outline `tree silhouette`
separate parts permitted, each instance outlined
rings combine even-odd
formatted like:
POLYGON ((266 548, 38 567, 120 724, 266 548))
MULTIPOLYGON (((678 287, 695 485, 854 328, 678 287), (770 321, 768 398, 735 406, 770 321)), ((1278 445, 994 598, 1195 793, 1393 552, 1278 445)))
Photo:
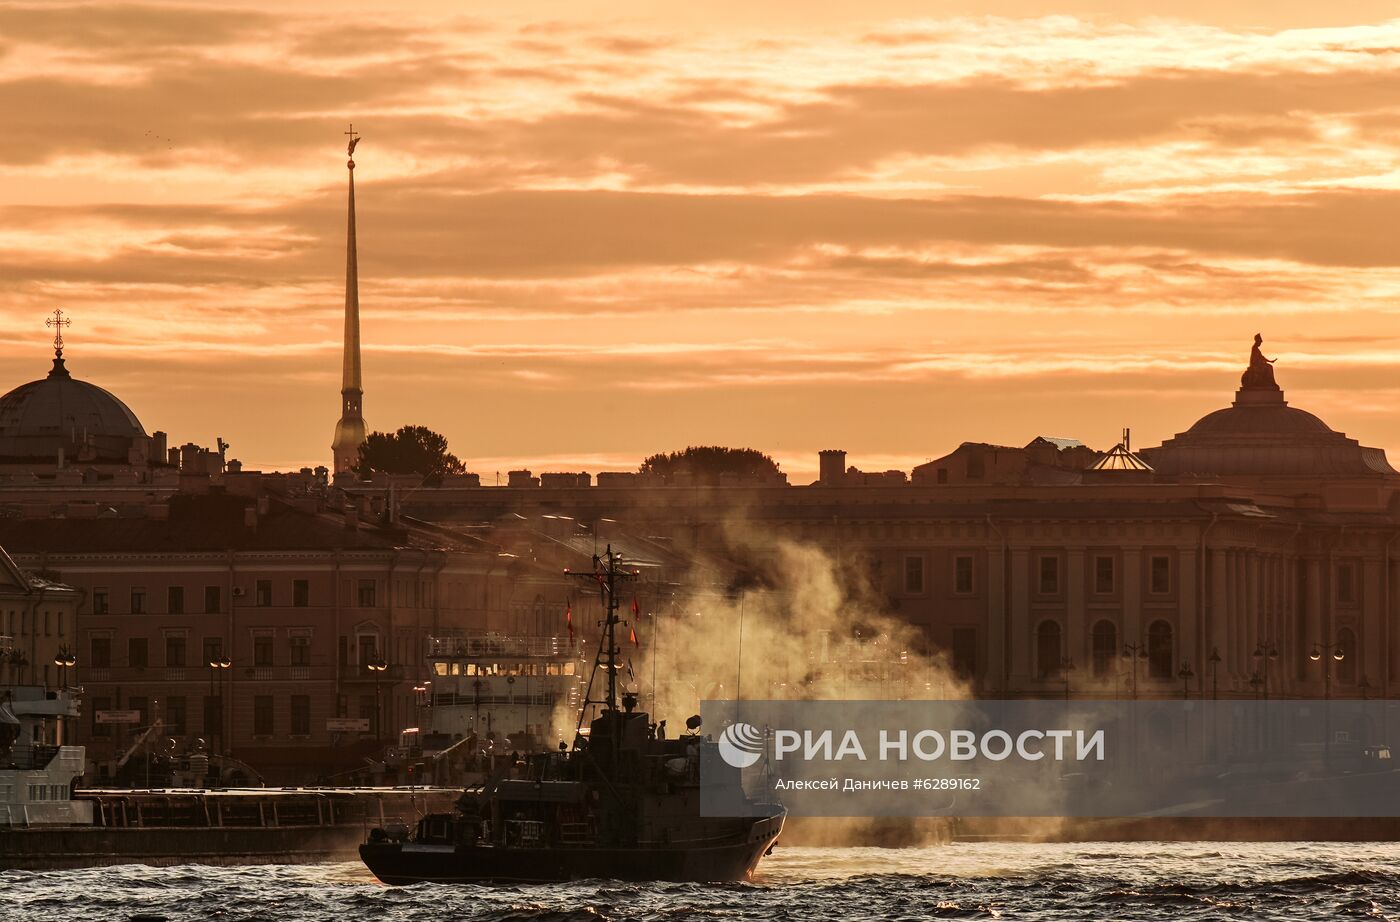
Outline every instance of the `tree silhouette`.
POLYGON ((755 449, 714 446, 692 446, 680 451, 655 454, 646 458, 639 467, 640 473, 659 476, 663 482, 670 483, 679 475, 686 475, 692 482, 716 483, 725 475, 731 475, 740 479, 759 479, 779 473, 779 466, 771 457, 755 449))
POLYGON ((377 472, 393 474, 415 474, 428 478, 440 478, 444 475, 462 473, 466 470, 463 462, 448 451, 448 443, 444 436, 423 426, 404 426, 392 434, 378 431, 370 433, 361 448, 355 471, 362 476, 377 472))

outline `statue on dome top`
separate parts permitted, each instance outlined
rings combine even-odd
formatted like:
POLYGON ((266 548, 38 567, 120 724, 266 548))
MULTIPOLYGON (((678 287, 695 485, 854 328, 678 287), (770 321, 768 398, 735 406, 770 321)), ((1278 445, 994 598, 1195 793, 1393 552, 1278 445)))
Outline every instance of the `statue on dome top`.
POLYGON ((1262 354, 1261 346, 1263 341, 1262 334, 1255 334, 1249 365, 1241 379, 1241 387, 1246 388, 1257 388, 1278 389, 1274 376, 1273 364, 1276 360, 1267 358, 1262 354))

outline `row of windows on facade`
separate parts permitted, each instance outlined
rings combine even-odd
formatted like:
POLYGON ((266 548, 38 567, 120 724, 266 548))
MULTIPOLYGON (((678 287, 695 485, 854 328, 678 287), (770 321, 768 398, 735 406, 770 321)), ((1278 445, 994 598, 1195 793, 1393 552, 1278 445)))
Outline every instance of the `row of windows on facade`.
MULTIPOLYGON (((1038 593, 1042 595, 1055 595, 1061 591, 1061 561, 1058 556, 1046 555, 1040 557, 1038 563, 1038 593)), ((1094 557, 1094 576, 1093 591, 1097 594, 1111 594, 1117 589, 1116 559, 1111 556, 1103 555, 1094 557)), ((904 559, 903 587, 906 594, 920 594, 926 591, 926 561, 922 555, 907 555, 904 559)), ((1149 592, 1163 595, 1171 592, 1171 561, 1167 555, 1154 555, 1149 560, 1149 592)), ((953 593, 965 595, 974 593, 974 558, 968 554, 953 557, 953 593)))
MULTIPOLYGON (((371 608, 377 606, 377 581, 372 579, 357 580, 355 602, 358 607, 371 608)), ((177 585, 167 586, 165 614, 187 614, 186 587, 177 585)), ((203 614, 223 613, 224 587, 219 585, 205 585, 204 590, 203 614)), ((311 605, 310 585, 307 579, 292 579, 291 584, 290 603, 292 607, 307 607, 311 605)), ((252 604, 256 607, 270 607, 275 605, 273 580, 256 580, 252 604)), ((147 588, 138 586, 129 590, 129 614, 150 614, 147 588)), ((98 587, 92 591, 92 614, 111 614, 111 597, 108 588, 98 587)))
MULTIPOLYGON (((1093 593, 1102 595, 1115 593, 1117 587, 1117 561, 1112 555, 1098 555, 1093 558, 1093 593)), ((1154 555, 1149 558, 1148 577, 1148 592, 1155 595, 1166 595, 1172 591, 1172 575, 1171 558, 1166 555, 1154 555)), ((1038 593, 1042 595, 1058 595, 1061 590, 1061 558, 1053 555, 1042 555, 1038 561, 1038 593)), ((925 558, 920 555, 907 555, 904 560, 904 593, 921 595, 926 589, 925 558)), ((1336 566, 1335 587, 1337 601, 1344 604, 1357 602, 1355 565, 1340 561, 1336 566)), ((957 594, 971 594, 974 590, 973 557, 961 555, 954 558, 953 591, 957 594)))
MULTIPOLYGON (((192 663, 189 656, 190 644, 185 633, 167 633, 164 638, 165 653, 164 666, 168 668, 184 668, 190 666, 206 666, 219 660, 226 654, 222 637, 207 637, 203 638, 202 657, 192 663)), ((353 638, 341 634, 338 645, 338 663, 347 668, 353 661, 361 665, 376 661, 379 657, 379 637, 365 632, 353 638)), ((252 637, 252 667, 271 667, 276 665, 276 638, 270 629, 260 629, 252 637)), ((287 658, 286 666, 311 666, 311 637, 309 629, 296 629, 302 632, 286 637, 287 658)), ((112 637, 96 634, 90 637, 89 657, 84 665, 98 670, 121 664, 114 663, 112 637)), ((132 637, 127 640, 125 667, 146 668, 151 666, 150 639, 143 637, 132 637)))
POLYGON ((39 630, 42 624, 42 636, 50 636, 54 633, 61 637, 65 634, 65 620, 61 613, 47 611, 31 613, 28 609, 18 611, 10 610, 7 614, 7 630, 2 632, 11 636, 39 636, 39 630))
MULTIPOLYGON (((205 666, 220 659, 224 654, 223 639, 218 637, 206 637, 203 641, 203 657, 192 664, 189 658, 189 638, 179 634, 169 634, 164 637, 165 652, 164 665, 170 668, 182 668, 192 665, 205 666)), ((90 640, 89 658, 87 664, 93 668, 110 668, 113 664, 112 638, 103 636, 93 636, 90 640)), ((128 639, 126 665, 135 668, 145 668, 151 665, 149 638, 133 637, 128 639)), ((275 666, 275 636, 260 634, 253 637, 253 666, 275 666)), ((289 656, 288 666, 309 666, 311 661, 310 636, 288 636, 287 643, 289 656)))
MULTIPOLYGON (((170 696, 161 698, 161 713, 164 733, 174 736, 184 736, 190 733, 187 698, 183 696, 170 696)), ((294 737, 311 736, 311 697, 307 695, 292 695, 287 698, 286 732, 294 737)), ((268 695, 253 696, 253 736, 270 737, 278 732, 276 717, 276 698, 268 695)), ((222 735, 224 700, 221 695, 203 697, 204 717, 201 731, 207 738, 222 735)), ((98 722, 98 714, 113 708, 113 698, 95 695, 91 702, 91 732, 94 737, 109 737, 114 725, 98 722)), ((132 695, 127 697, 125 708, 139 712, 139 727, 150 726, 150 698, 132 695)), ((372 716, 375 705, 374 696, 367 696, 369 714, 362 713, 362 717, 372 716)), ((366 699, 361 699, 361 711, 366 709, 366 699)))

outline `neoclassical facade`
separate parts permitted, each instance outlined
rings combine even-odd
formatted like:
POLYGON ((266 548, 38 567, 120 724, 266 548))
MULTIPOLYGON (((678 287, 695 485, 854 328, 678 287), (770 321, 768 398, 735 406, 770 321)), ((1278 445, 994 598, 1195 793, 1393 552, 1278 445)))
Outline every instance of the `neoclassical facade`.
POLYGON ((744 555, 783 539, 815 544, 875 585, 882 607, 919 628, 929 645, 982 694, 1130 696, 1393 696, 1400 693, 1400 602, 1397 598, 1400 479, 1379 449, 1364 447, 1306 411, 1289 406, 1258 346, 1232 402, 1156 448, 1093 453, 1075 440, 1036 438, 1023 448, 971 443, 914 471, 911 479, 844 473, 839 452, 823 452, 822 479, 808 486, 752 485, 677 488, 648 485, 439 489, 414 494, 413 514, 449 522, 565 512, 585 524, 615 517, 669 538, 689 553, 721 559, 732 551, 736 526, 747 535, 744 555))

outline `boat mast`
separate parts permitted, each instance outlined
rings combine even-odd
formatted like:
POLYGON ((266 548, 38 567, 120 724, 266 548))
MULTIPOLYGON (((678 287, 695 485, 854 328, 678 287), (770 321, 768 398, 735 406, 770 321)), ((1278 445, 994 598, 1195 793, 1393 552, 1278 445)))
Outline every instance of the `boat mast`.
POLYGON ((616 589, 617 580, 632 578, 633 574, 620 569, 621 555, 613 552, 609 543, 603 555, 593 555, 593 573, 573 573, 565 571, 568 575, 591 579, 597 583, 605 611, 602 640, 595 658, 594 670, 590 676, 584 702, 580 710, 577 730, 581 730, 591 705, 602 705, 607 711, 616 711, 618 707, 617 674, 620 667, 620 651, 617 646, 616 627, 621 622, 617 615, 619 605, 616 589), (606 671, 606 689, 604 699, 593 699, 592 694, 593 681, 599 668, 606 671))

